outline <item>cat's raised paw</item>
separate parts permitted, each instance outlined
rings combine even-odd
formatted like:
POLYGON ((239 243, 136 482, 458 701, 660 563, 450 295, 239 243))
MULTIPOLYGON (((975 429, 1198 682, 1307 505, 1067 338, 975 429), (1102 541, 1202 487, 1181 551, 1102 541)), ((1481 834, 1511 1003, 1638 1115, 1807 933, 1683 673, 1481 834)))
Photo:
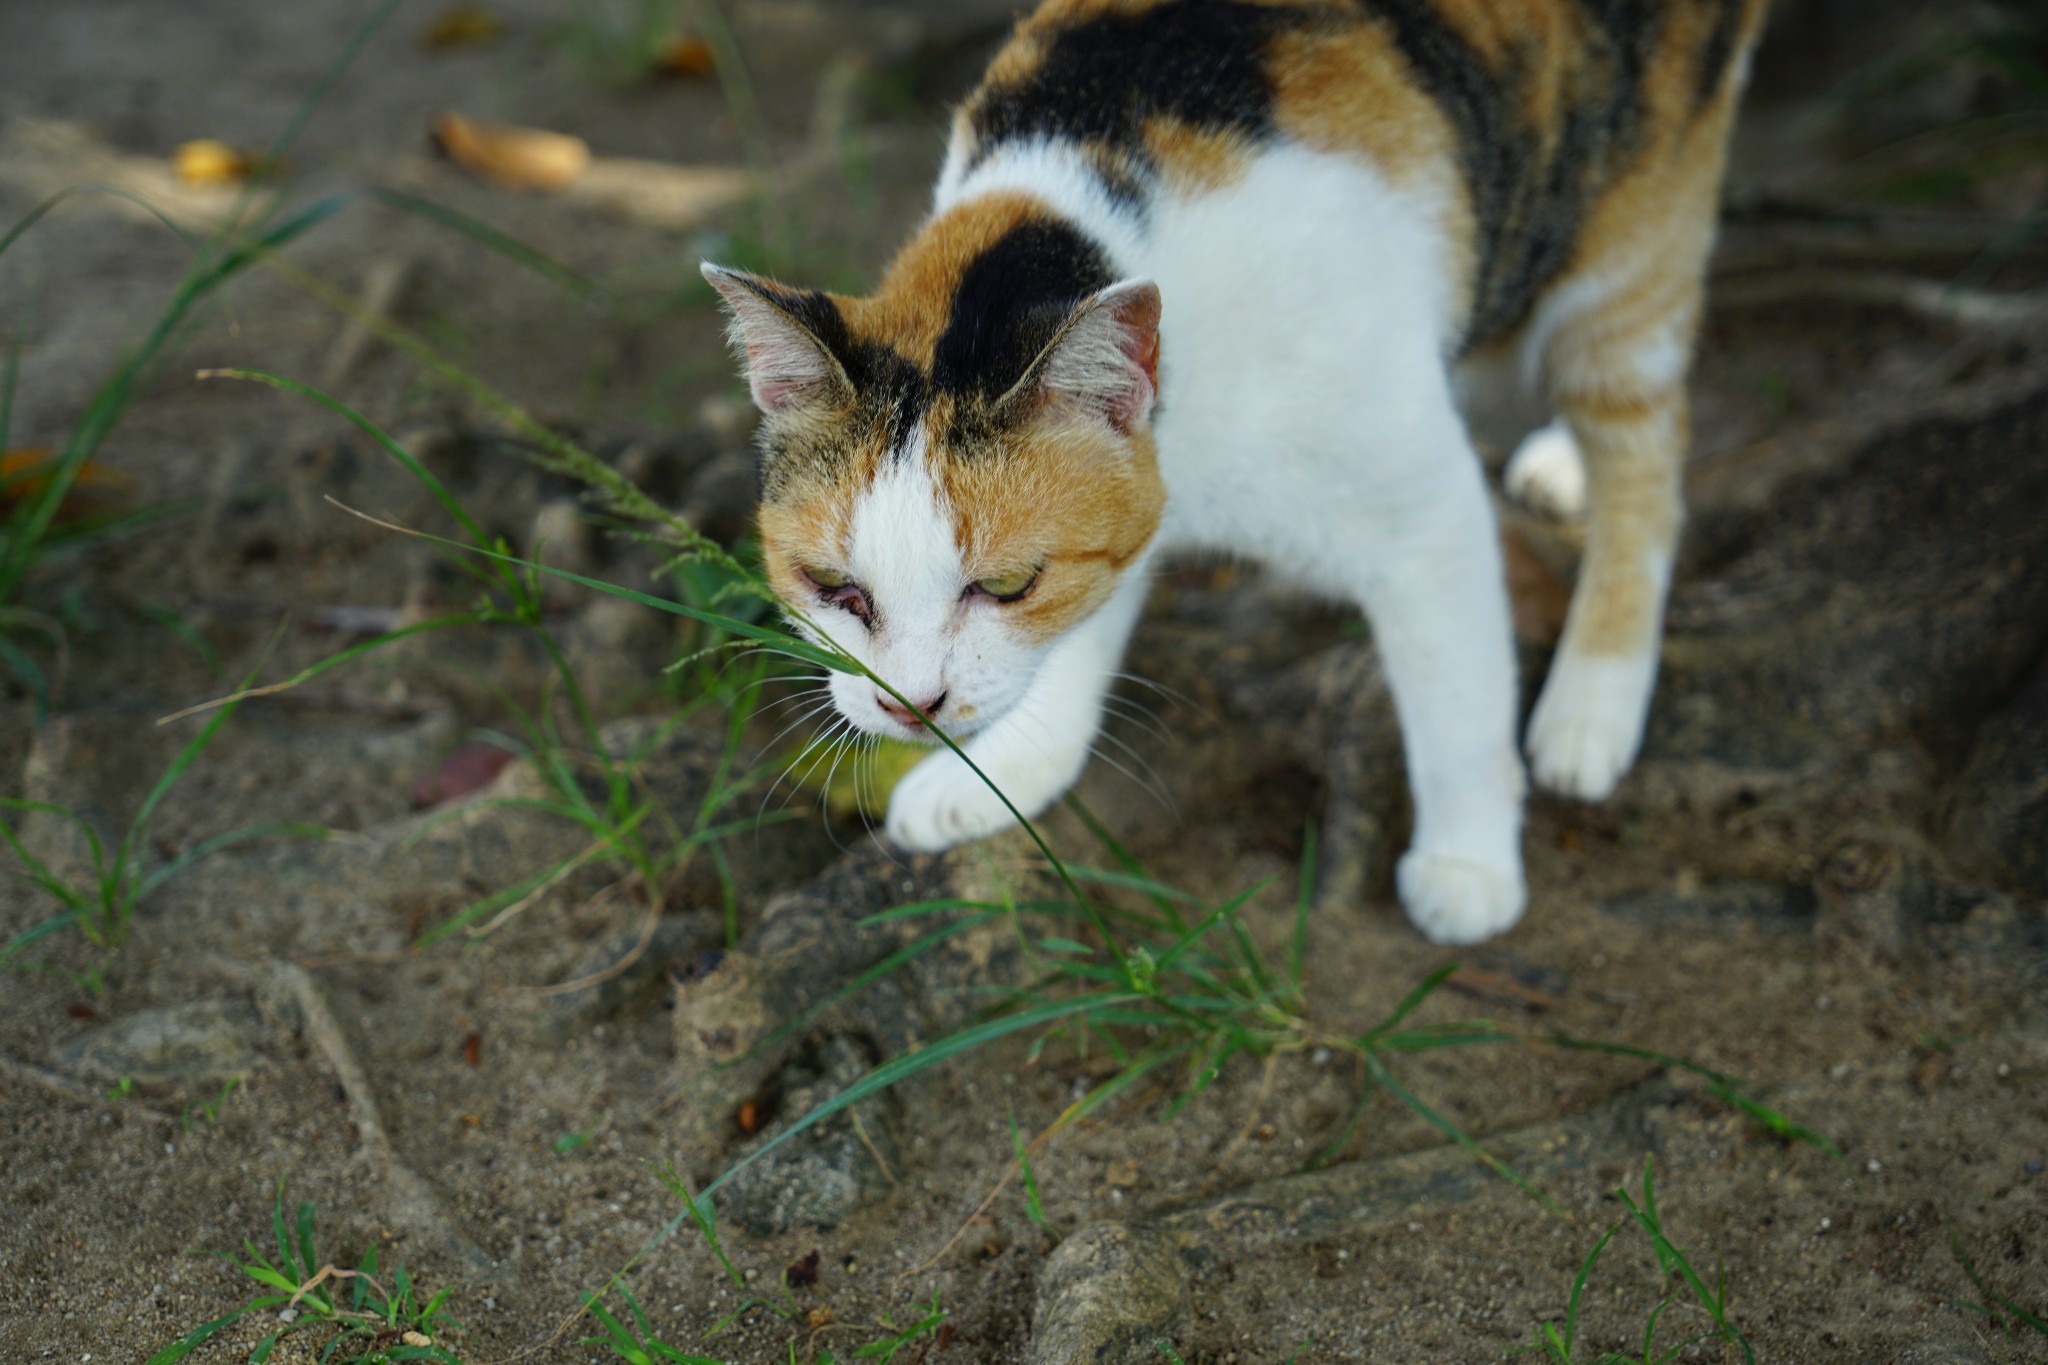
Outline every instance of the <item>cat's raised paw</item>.
POLYGON ((1400 861, 1396 875, 1397 892, 1413 926, 1432 942, 1452 945, 1477 943, 1504 932, 1520 920, 1526 906, 1526 889, 1520 866, 1490 864, 1412 848, 1400 861))
POLYGON ((895 845, 911 853, 934 853, 1007 829, 1016 819, 983 780, 952 752, 939 752, 917 764, 898 784, 892 793, 885 822, 886 834, 895 845))
POLYGON ((1583 455, 1568 426, 1560 419, 1528 435, 1512 454, 1502 478, 1508 496, 1532 509, 1566 521, 1582 516, 1586 510, 1587 474, 1583 455))
POLYGON ((1588 801, 1605 800, 1633 764, 1639 750, 1656 669, 1654 653, 1641 658, 1586 659, 1564 651, 1557 656, 1529 724, 1526 747, 1531 775, 1541 786, 1560 794, 1588 801))

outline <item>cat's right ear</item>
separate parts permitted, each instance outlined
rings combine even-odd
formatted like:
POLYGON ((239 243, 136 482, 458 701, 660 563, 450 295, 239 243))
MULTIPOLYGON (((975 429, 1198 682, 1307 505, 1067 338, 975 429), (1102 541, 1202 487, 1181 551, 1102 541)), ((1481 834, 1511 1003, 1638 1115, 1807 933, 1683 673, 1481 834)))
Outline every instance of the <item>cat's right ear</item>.
POLYGON ((753 399, 764 415, 779 415, 842 396, 851 387, 843 368, 805 316, 820 296, 797 293, 754 275, 704 262, 701 273, 724 300, 732 321, 729 337, 744 366, 753 399))

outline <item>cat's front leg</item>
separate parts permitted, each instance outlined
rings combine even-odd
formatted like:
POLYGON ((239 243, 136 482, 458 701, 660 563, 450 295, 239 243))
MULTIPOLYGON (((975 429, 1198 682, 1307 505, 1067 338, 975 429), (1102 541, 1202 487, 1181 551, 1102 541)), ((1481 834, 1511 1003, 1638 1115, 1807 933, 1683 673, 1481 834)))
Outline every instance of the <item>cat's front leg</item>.
POLYGON ((1400 492, 1392 479, 1371 515, 1358 586, 1396 705, 1414 805, 1413 841, 1396 868, 1397 891, 1412 924, 1435 943, 1470 944, 1502 933, 1519 920, 1527 903, 1520 845, 1525 778, 1514 742, 1516 671, 1497 534, 1477 460, 1447 437, 1441 458, 1418 465, 1400 492))
POLYGON ((887 814, 886 832, 893 843, 910 852, 936 852, 1004 830, 1016 822, 1010 807, 1027 819, 1035 818, 1072 786, 1085 766, 1100 727, 1104 699, 1143 604, 1148 584, 1142 565, 1133 566, 1110 601, 1056 643, 1047 654, 1027 691, 1009 711, 961 744, 988 782, 952 751, 942 749, 919 763, 893 790, 887 814), (991 783, 1008 798, 1009 806, 991 789, 991 783))

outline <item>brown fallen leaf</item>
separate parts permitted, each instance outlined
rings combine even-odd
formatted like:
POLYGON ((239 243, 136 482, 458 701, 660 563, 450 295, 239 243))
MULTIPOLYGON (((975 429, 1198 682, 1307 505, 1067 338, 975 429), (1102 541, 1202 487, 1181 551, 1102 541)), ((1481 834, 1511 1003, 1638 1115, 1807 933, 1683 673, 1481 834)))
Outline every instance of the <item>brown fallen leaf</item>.
POLYGON ((413 788, 412 799, 416 808, 435 806, 472 793, 488 785, 513 761, 513 754, 495 745, 478 743, 462 745, 450 752, 437 769, 421 778, 413 788))
POLYGON ((571 135, 473 120, 449 111, 434 121, 432 132, 436 144, 449 158, 478 175, 510 187, 549 190, 562 189, 578 179, 590 164, 588 143, 571 135))
POLYGON ((784 1281, 791 1288, 808 1286, 816 1282, 819 1273, 820 1251, 815 1248, 804 1255, 789 1263, 784 1270, 784 1281))
POLYGON ((661 75, 683 77, 699 77, 710 74, 715 68, 715 56, 710 44, 701 37, 691 36, 677 36, 668 40, 659 51, 655 64, 656 71, 661 75))
MULTIPOLYGON (((45 446, 10 449, 0 453, 0 511, 10 503, 35 497, 46 485, 48 473, 57 463, 53 448, 45 446)), ((76 517, 92 509, 93 504, 105 501, 105 495, 124 493, 132 489, 133 481, 121 472, 88 459, 79 465, 59 509, 60 517, 76 517)))
POLYGON ((182 143, 174 152, 172 158, 174 172, 182 183, 192 186, 215 186, 241 183, 252 176, 260 164, 260 157, 214 139, 200 139, 182 143))
POLYGON ((457 4, 444 9, 420 34, 421 46, 433 50, 446 50, 486 45, 503 36, 504 24, 494 13, 477 5, 457 4))
POLYGON ((473 1069, 480 1066, 482 1058, 483 1039, 480 1032, 472 1031, 465 1036, 461 1048, 461 1054, 466 1064, 473 1069))

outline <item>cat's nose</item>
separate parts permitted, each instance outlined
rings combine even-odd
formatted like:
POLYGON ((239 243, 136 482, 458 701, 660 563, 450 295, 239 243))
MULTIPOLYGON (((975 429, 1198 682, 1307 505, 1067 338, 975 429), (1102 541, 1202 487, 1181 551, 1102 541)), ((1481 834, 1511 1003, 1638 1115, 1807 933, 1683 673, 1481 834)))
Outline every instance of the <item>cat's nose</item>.
POLYGON ((875 698, 880 708, 894 720, 913 729, 922 727, 924 722, 916 712, 921 711, 936 721, 950 693, 944 690, 931 699, 917 703, 917 711, 913 711, 886 693, 877 691, 875 698))

